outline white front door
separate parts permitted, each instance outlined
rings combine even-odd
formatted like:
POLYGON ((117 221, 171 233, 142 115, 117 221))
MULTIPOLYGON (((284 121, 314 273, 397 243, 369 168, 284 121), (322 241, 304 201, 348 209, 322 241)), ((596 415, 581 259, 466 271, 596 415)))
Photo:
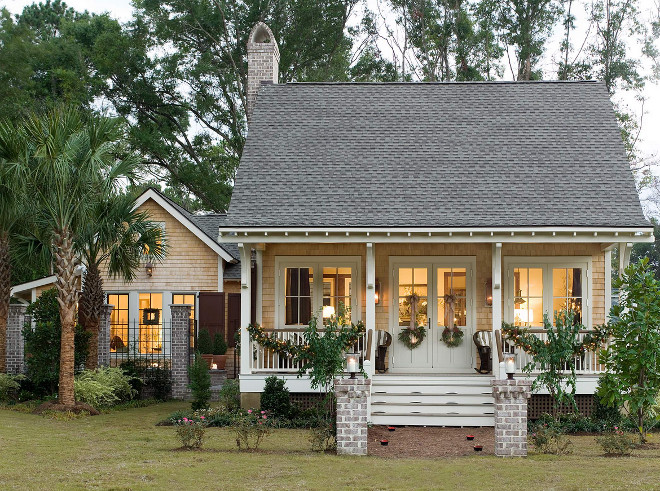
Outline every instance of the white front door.
POLYGON ((474 298, 474 258, 436 257, 432 258, 392 258, 392 268, 393 292, 390 328, 393 336, 390 363, 390 372, 463 373, 472 372, 474 364, 474 351, 472 337, 475 327, 474 298), (410 327, 413 313, 415 317, 413 324, 426 328, 426 337, 419 346, 413 349, 407 348, 398 338, 400 332, 410 327), (463 332, 462 342, 456 347, 450 347, 443 341, 442 336, 445 329, 451 330, 452 326, 459 329, 463 332))

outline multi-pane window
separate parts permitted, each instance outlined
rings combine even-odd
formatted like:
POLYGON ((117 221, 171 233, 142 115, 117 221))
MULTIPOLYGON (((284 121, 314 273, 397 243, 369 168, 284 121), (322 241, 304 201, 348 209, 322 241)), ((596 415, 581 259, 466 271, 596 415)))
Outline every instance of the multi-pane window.
POLYGON ((399 277, 399 326, 428 326, 428 269, 425 267, 418 268, 408 267, 402 267, 398 269, 399 277))
POLYGON ((527 260, 520 260, 519 264, 515 264, 518 260, 511 259, 508 276, 509 280, 507 293, 508 321, 513 322, 515 326, 528 327, 543 327, 543 318, 546 314, 550 322, 554 323, 556 314, 564 310, 568 310, 574 312, 574 322, 586 325, 589 321, 586 305, 588 291, 586 286, 588 262, 573 261, 569 259, 564 262, 553 258, 548 258, 535 264, 527 260))
POLYGON ((276 289, 278 300, 276 304, 277 314, 277 323, 275 327, 296 326, 305 326, 314 318, 325 323, 334 315, 339 315, 342 305, 347 311, 348 317, 355 323, 359 317, 357 284, 355 280, 359 271, 359 256, 287 256, 275 259, 278 278, 276 289))
POLYGON ((285 270, 285 325, 307 325, 312 316, 312 308, 313 286, 314 281, 313 268, 305 267, 287 267, 285 270))
POLYGON ((111 314, 110 327, 110 351, 116 353, 121 353, 128 352, 129 342, 128 326, 129 324, 129 294, 108 294, 107 298, 108 304, 113 305, 114 307, 111 314))
POLYGON ((543 268, 515 268, 513 273, 514 277, 514 297, 513 301, 514 307, 514 325, 519 326, 532 327, 543 326, 543 268))
POLYGON ((574 323, 582 323, 583 296, 582 279, 582 268, 553 268, 552 272, 553 276, 553 286, 552 290, 553 296, 553 314, 561 311, 565 309, 574 312, 574 323))
POLYGON ((340 312, 340 306, 349 311, 351 307, 352 285, 352 273, 350 267, 323 267, 323 297, 322 301, 323 309, 322 315, 325 320, 340 312))
POLYGON ((190 346, 194 346, 195 326, 195 294, 176 294, 176 293, 172 295, 172 303, 179 305, 191 305, 190 316, 190 346))
POLYGON ((139 352, 149 354, 163 352, 163 335, 162 312, 162 293, 139 293, 139 352))
POLYGON ((437 277, 438 326, 459 326, 463 327, 467 325, 467 309, 466 268, 437 268, 437 277))

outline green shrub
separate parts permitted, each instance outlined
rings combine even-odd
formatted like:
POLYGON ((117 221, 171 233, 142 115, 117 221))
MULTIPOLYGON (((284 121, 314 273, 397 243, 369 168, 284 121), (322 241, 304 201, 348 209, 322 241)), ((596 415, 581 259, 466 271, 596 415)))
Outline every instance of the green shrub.
POLYGON ((17 402, 21 386, 17 377, 8 374, 0 373, 0 403, 13 403, 17 402))
POLYGON ((630 455, 635 445, 632 436, 623 432, 618 426, 614 426, 613 431, 596 438, 596 440, 603 450, 606 455, 616 455, 621 456, 626 455, 630 455))
POLYGON ((238 380, 230 379, 231 380, 226 380, 221 389, 219 395, 219 402, 230 412, 234 412, 239 410, 241 406, 240 387, 238 380))
POLYGON ((267 412, 250 409, 240 411, 235 415, 232 426, 236 433, 236 442, 239 450, 257 450, 264 438, 270 434, 271 430, 267 412))
POLYGON ((168 401, 171 397, 172 386, 171 373, 169 369, 158 367, 153 367, 148 370, 145 377, 145 382, 146 386, 150 387, 153 393, 154 398, 160 401, 168 401))
POLYGON ((76 399, 96 407, 108 407, 118 403, 127 401, 133 398, 136 394, 130 383, 131 377, 127 376, 120 368, 107 368, 85 371, 76 377, 74 384, 76 399))
MULTIPOLYGON (((34 330, 31 325, 26 325, 23 330, 25 345, 26 375, 33 385, 32 389, 37 397, 47 396, 56 393, 59 379, 59 369, 61 330, 57 293, 54 288, 43 292, 40 297, 27 308, 27 314, 32 316, 35 322, 34 330)), ((90 334, 86 332, 81 326, 77 325, 75 332, 75 366, 77 371, 83 370, 88 350, 90 334)))
POLYGON ((260 399, 261 409, 268 411, 275 417, 279 417, 288 418, 291 412, 291 406, 289 390, 285 386, 285 381, 275 376, 270 376, 265 379, 264 391, 261 394, 260 399))
POLYGON ((201 329, 198 334, 197 343, 197 350, 202 354, 213 354, 213 343, 208 329, 201 329))
POLYGON ((213 341, 213 355, 225 355, 228 348, 223 335, 220 333, 215 333, 213 341))
POLYGON ((533 432, 529 436, 529 441, 534 447, 536 451, 545 454, 553 454, 558 455, 571 453, 570 447, 572 443, 569 439, 565 437, 561 430, 543 423, 542 425, 537 425, 533 432))
POLYGON ((182 419, 177 421, 175 425, 176 427, 176 434, 184 449, 199 449, 202 445, 205 432, 205 423, 202 421, 191 420, 187 418, 182 419))
POLYGON ((195 355, 194 363, 189 368, 190 382, 189 386, 191 390, 193 399, 191 406, 193 410, 204 409, 208 408, 208 403, 211 397, 211 380, 206 361, 202 357, 198 351, 195 355))

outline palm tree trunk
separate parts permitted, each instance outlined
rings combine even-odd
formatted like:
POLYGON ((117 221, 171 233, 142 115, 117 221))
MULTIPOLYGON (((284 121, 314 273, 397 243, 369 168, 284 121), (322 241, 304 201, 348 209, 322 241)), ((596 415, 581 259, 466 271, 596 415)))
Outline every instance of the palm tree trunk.
POLYGON ((9 237, 7 231, 0 233, 0 373, 6 373, 6 333, 10 299, 11 283, 11 267, 9 249, 9 237))
POLYGON ((94 263, 88 265, 87 271, 85 275, 79 306, 79 320, 85 331, 90 333, 89 347, 85 365, 87 369, 92 370, 97 368, 98 364, 98 345, 100 318, 104 302, 103 282, 98 265, 94 263))
POLYGON ((75 274, 76 258, 73 247, 73 233, 66 227, 55 232, 53 243, 57 278, 56 283, 61 323, 61 337, 60 360, 59 385, 58 396, 60 404, 70 407, 75 406, 74 381, 75 357, 75 339, 76 309, 78 294, 75 274))

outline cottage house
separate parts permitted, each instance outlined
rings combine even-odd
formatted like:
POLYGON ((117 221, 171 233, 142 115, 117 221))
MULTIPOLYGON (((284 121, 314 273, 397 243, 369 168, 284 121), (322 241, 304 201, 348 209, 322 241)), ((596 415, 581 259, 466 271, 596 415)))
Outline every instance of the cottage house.
MULTIPOLYGON (((371 421, 378 424, 493 425, 490 379, 501 376, 499 362, 507 344, 496 343, 503 320, 532 328, 542 337, 543 316, 569 307, 587 328, 605 322, 611 305, 612 250, 619 249, 619 269, 628 263, 632 243, 653 241, 653 230, 644 217, 607 90, 601 82, 333 83, 278 83, 278 45, 270 29, 262 22, 253 28, 248 44, 248 110, 249 132, 237 175, 230 208, 219 229, 219 242, 237 246, 241 263, 241 354, 240 383, 245 405, 256 405, 267 374, 281 374, 292 392, 311 392, 308 380, 296 378, 293 362, 252 342, 245 329, 253 318, 279 339, 297 339, 312 315, 329 316, 342 304, 350 308, 352 319, 367 325, 361 355, 372 384, 370 401, 371 421), (428 335, 412 350, 397 339, 400 330, 422 325, 428 335), (393 339, 381 363, 387 371, 376 371, 376 347, 385 330, 393 339), (448 328, 463 331, 462 343, 454 347, 442 339, 448 328), (483 366, 475 341, 490 346, 493 366, 483 366)), ((594 352, 576 361, 579 395, 592 395, 602 368, 594 352)), ((523 352, 518 357, 518 369, 527 362, 523 352)))

